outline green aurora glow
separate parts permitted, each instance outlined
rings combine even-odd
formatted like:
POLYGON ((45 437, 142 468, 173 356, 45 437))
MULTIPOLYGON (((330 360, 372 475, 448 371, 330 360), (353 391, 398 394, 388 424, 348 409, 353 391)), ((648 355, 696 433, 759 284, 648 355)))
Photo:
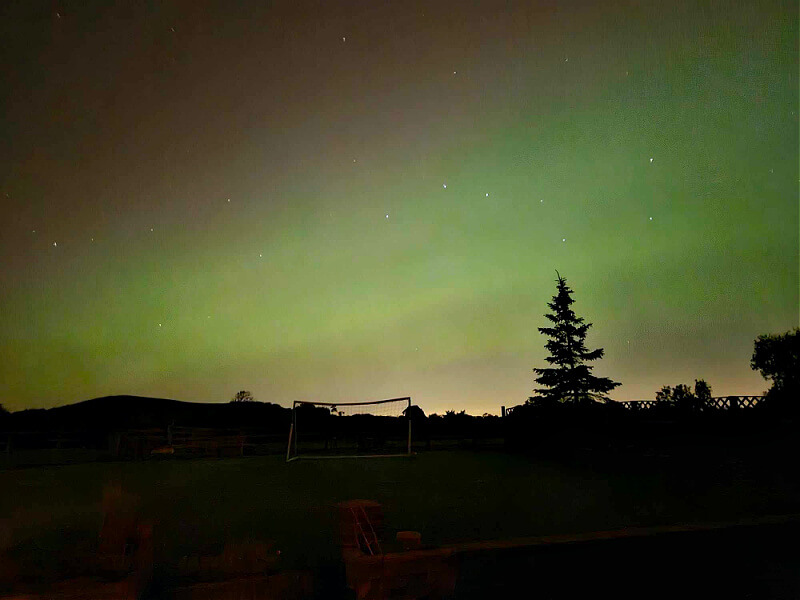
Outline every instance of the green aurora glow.
POLYGON ((659 387, 706 378, 716 395, 761 393, 768 385, 748 366, 755 336, 798 326, 798 11, 796 2, 453 3, 297 3, 173 3, 160 8, 53 5, 35 2, 8 6, 2 26, 11 93, 4 97, 1 240, 0 401, 10 410, 57 405, 109 394, 133 394, 201 401, 228 401, 239 388, 286 406, 296 399, 350 401, 411 395, 428 413, 453 408, 479 414, 522 402, 534 388, 532 367, 543 365, 545 339, 538 334, 558 269, 575 291, 577 313, 595 324, 586 343, 607 350, 594 372, 621 382, 614 399, 652 398, 659 387))

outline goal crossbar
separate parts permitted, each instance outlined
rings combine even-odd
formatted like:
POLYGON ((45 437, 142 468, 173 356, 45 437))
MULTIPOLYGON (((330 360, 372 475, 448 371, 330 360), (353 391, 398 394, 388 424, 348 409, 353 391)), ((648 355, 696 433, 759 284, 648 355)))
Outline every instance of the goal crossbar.
POLYGON ((400 397, 402 398, 397 398, 373 401, 355 402, 342 402, 338 403, 334 402, 326 402, 304 401, 295 400, 294 405, 296 408, 297 405, 308 404, 322 406, 347 406, 370 405, 387 403, 391 402, 408 401, 410 405, 411 397, 400 397))

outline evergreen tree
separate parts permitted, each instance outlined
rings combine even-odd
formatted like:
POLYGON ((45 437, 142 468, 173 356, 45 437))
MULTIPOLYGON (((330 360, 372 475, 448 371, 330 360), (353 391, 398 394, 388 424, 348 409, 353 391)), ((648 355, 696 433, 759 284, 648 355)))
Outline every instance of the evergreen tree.
POLYGON ((586 348, 585 342, 586 334, 592 323, 585 323, 583 318, 577 317, 571 307, 574 302, 572 296, 573 290, 569 288, 564 278, 557 273, 557 293, 548 304, 553 313, 543 315, 553 323, 553 327, 543 327, 538 330, 550 338, 545 346, 549 353, 545 360, 553 367, 533 370, 539 376, 534 380, 543 387, 533 390, 548 400, 574 404, 579 404, 609 400, 605 394, 621 384, 608 378, 595 377, 591 373, 593 367, 585 363, 601 358, 605 351, 601 348, 590 351, 586 348))

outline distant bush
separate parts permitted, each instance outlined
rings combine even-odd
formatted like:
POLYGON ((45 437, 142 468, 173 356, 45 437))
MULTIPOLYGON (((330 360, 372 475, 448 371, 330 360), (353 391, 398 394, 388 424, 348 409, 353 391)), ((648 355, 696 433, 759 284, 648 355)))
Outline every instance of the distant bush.
POLYGON ((694 390, 684 384, 679 384, 674 387, 665 386, 656 393, 656 400, 659 404, 660 410, 669 409, 673 409, 683 413, 697 413, 701 411, 706 402, 711 399, 711 388, 705 380, 695 380, 694 390))
POLYGON ((578 447, 604 447, 610 445, 619 434, 628 425, 631 414, 622 404, 615 402, 569 403, 561 402, 554 398, 542 397, 530 397, 524 404, 513 407, 508 410, 505 424, 505 438, 509 448, 524 451, 531 451, 558 456, 565 456, 578 447))
POLYGON ((250 391, 243 390, 236 393, 234 397, 231 401, 231 403, 252 402, 254 401, 254 398, 250 391))

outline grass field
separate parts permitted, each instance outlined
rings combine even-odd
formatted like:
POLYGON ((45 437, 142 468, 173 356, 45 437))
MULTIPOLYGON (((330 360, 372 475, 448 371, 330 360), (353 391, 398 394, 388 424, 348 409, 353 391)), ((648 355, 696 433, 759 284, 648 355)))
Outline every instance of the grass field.
POLYGON ((564 463, 499 452, 442 451, 401 458, 285 462, 281 456, 243 458, 94 463, 0 471, 0 515, 8 515, 5 539, 0 541, 18 562, 45 563, 64 552, 95 540, 101 521, 100 501, 104 484, 116 481, 138 498, 141 514, 153 522, 157 568, 168 574, 184 555, 219 552, 224 541, 273 540, 285 566, 314 569, 337 563, 339 556, 335 502, 356 498, 373 499, 383 503, 390 537, 395 530, 420 530, 425 545, 611 529, 625 526, 736 519, 748 516, 800 512, 800 485, 791 464, 766 466, 757 460, 742 460, 720 453, 686 461, 643 460, 564 463))

